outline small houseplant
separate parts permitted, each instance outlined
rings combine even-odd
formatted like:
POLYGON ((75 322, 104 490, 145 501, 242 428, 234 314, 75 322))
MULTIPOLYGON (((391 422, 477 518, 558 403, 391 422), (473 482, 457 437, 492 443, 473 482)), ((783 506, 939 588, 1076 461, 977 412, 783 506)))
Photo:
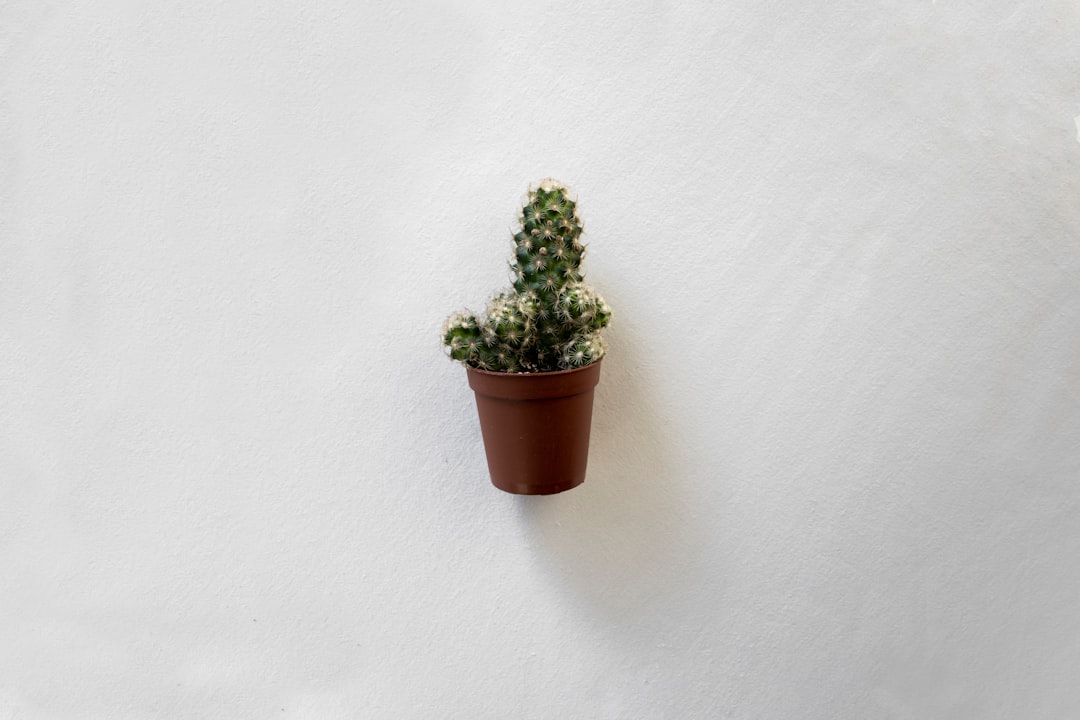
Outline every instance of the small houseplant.
POLYGON ((610 321, 611 310, 601 296, 583 282, 582 261, 586 250, 581 241, 582 227, 575 203, 565 186, 549 178, 530 190, 519 217, 519 230, 514 234, 513 287, 494 296, 483 314, 455 313, 448 318, 443 329, 443 342, 450 357, 466 365, 470 386, 475 392, 492 484, 505 491, 522 494, 553 494, 578 486, 585 478, 593 396, 606 346, 600 332, 610 321))

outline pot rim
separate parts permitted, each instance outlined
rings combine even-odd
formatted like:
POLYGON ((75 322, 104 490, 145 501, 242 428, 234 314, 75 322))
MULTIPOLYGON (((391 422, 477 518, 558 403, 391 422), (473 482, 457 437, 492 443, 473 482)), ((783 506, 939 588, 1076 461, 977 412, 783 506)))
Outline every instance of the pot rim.
POLYGON ((600 368, 603 358, 583 367, 565 370, 531 373, 514 373, 489 371, 467 366, 469 385, 478 394, 490 397, 511 400, 527 400, 571 396, 586 392, 595 387, 599 380, 600 368))

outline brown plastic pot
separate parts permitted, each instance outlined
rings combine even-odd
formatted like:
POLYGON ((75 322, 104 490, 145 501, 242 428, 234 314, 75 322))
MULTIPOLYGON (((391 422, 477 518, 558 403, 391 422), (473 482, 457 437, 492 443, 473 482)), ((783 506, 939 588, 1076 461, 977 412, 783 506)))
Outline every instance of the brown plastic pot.
POLYGON ((577 369, 540 373, 498 373, 467 367, 470 387, 474 390, 491 480, 494 486, 509 493, 536 495, 554 494, 574 488, 583 482, 586 474, 594 390, 599 378, 601 361, 577 369))

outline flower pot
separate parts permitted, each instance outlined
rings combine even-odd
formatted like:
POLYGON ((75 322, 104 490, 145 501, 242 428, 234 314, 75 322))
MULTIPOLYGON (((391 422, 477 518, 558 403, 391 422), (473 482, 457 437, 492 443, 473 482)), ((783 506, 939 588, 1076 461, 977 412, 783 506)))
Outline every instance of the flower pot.
POLYGON ((495 487, 510 493, 540 495, 559 493, 580 485, 585 479, 587 463, 594 389, 599 379, 601 360, 584 367, 566 371, 538 373, 498 373, 467 366, 470 387, 474 390, 491 480, 495 487))

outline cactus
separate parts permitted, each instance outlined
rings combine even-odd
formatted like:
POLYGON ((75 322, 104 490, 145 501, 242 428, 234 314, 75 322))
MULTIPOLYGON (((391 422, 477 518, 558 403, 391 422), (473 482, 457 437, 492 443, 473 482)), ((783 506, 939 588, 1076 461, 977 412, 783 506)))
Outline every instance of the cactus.
POLYGON ((575 201, 571 200, 566 186, 549 179, 530 191, 518 219, 520 228, 513 236, 515 255, 510 267, 513 279, 513 288, 493 296, 484 314, 456 313, 449 317, 443 329, 443 341, 450 358, 481 369, 499 372, 543 372, 579 368, 599 360, 607 349, 599 331, 610 322, 611 310, 601 296, 583 282, 582 261, 586 250, 581 241, 582 228, 575 201))

